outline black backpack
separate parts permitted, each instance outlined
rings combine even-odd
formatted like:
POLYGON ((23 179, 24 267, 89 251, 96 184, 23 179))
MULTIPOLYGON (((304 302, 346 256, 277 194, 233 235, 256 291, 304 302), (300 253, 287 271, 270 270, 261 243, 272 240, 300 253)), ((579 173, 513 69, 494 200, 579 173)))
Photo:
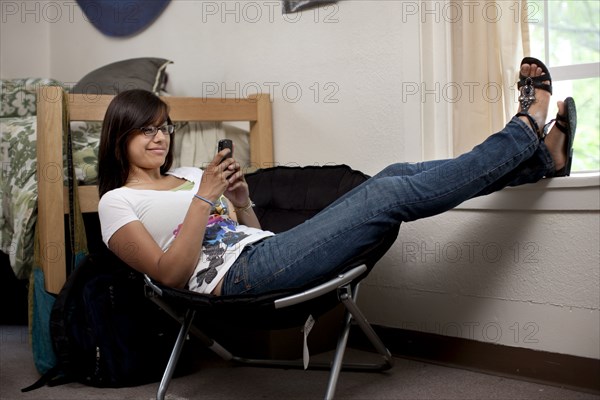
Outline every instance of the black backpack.
MULTIPOLYGON (((46 384, 52 386, 73 381, 96 387, 122 387, 139 385, 159 381, 166 366, 180 326, 169 316, 145 296, 143 276, 123 263, 115 256, 108 252, 100 255, 88 255, 70 275, 54 302, 50 317, 50 333, 57 364, 33 385, 21 391, 30 391, 46 384)), ((181 368, 190 368, 185 351, 182 356, 181 368)))

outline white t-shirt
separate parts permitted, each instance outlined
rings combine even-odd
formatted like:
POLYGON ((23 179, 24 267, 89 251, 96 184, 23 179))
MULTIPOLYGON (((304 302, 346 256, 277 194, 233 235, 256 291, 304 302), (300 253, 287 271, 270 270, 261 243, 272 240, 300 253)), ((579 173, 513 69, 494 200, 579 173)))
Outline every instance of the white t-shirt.
MULTIPOLYGON (((140 221, 163 251, 167 251, 178 232, 201 181, 202 171, 197 168, 184 167, 171 170, 169 174, 194 183, 192 190, 142 190, 123 187, 112 190, 104 194, 100 200, 98 208, 103 240, 107 246, 109 240, 118 229, 133 221, 140 221)), ((219 201, 211 211, 204 236, 202 250, 200 260, 188 282, 187 289, 202 293, 211 293, 216 286, 240 254, 245 246, 267 237, 272 236, 271 232, 240 225, 229 217, 225 201, 219 201)))

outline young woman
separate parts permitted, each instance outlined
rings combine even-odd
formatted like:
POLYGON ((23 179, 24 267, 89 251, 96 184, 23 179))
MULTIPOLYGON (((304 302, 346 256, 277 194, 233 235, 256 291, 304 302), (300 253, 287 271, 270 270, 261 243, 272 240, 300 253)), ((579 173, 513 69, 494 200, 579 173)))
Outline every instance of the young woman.
POLYGON ((521 65, 519 87, 521 91, 519 113, 499 132, 492 135, 471 151, 453 159, 391 165, 301 225, 277 235, 262 230, 253 211, 247 183, 239 165, 226 149, 218 153, 204 171, 196 168, 178 168, 171 170, 173 126, 169 118, 167 105, 151 93, 139 90, 126 91, 116 96, 108 107, 103 126, 99 162, 100 196, 99 213, 104 241, 113 252, 133 268, 166 285, 219 295, 260 293, 272 290, 297 287, 316 279, 359 253, 395 225, 444 212, 473 197, 487 194, 505 187, 535 182, 544 177, 569 175, 575 125, 575 105, 571 98, 558 103, 557 121, 546 136, 544 127, 552 88, 549 71, 539 60, 525 57, 521 65))

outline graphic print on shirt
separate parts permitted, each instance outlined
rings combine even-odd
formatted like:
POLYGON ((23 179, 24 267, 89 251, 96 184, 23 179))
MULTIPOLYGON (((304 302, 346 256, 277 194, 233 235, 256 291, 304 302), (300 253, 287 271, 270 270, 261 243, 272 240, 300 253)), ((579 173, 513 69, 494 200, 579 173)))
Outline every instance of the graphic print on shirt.
POLYGON ((217 268, 224 263, 224 256, 228 249, 234 246, 249 235, 236 231, 237 224, 232 220, 219 215, 212 215, 209 219, 206 229, 203 245, 203 253, 209 263, 207 268, 198 271, 195 278, 199 286, 203 281, 209 285, 217 275, 217 268))
POLYGON ((224 257, 227 251, 249 235, 236 231, 237 223, 228 217, 226 203, 220 199, 208 221, 203 242, 203 257, 209 262, 208 267, 197 272, 195 277, 196 281, 199 286, 204 282, 209 284, 214 280, 217 275, 217 268, 224 263, 224 257))

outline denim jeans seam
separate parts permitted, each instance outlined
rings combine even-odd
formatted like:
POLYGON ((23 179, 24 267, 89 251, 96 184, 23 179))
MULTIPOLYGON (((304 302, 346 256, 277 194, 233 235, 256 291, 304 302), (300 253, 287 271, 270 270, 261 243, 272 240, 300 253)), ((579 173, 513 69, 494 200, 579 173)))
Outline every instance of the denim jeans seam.
POLYGON ((233 264, 240 262, 241 265, 236 266, 236 272, 234 275, 233 284, 237 285, 241 284, 245 287, 239 294, 243 294, 272 282, 277 275, 283 271, 281 268, 275 273, 269 276, 268 279, 264 279, 257 283, 251 285, 249 278, 249 273, 248 273, 251 255, 251 251, 248 254, 240 256, 233 264))

